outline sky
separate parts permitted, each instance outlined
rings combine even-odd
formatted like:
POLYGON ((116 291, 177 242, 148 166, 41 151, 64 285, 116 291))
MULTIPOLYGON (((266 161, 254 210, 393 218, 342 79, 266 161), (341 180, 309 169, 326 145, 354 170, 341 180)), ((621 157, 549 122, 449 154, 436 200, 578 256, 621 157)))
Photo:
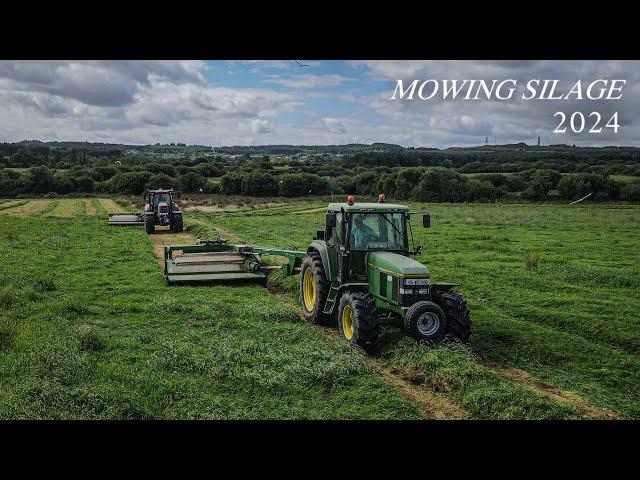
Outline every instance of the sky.
POLYGON ((383 142, 416 147, 480 146, 488 136, 489 143, 535 143, 539 135, 543 144, 568 143, 582 146, 611 145, 640 145, 640 61, 332 61, 298 60, 304 67, 292 60, 256 61, 0 61, 0 142, 37 139, 44 141, 88 141, 135 144, 180 143, 216 146, 281 144, 310 145, 383 142), (622 100, 544 101, 495 101, 391 100, 397 81, 457 79, 512 79, 523 85, 530 79, 560 79, 560 88, 567 92, 578 79, 585 83, 598 79, 626 79, 622 100), (558 122, 553 113, 561 110, 569 116, 576 111, 601 113, 603 127, 613 113, 618 111, 619 131, 604 127, 602 133, 552 133, 558 122))

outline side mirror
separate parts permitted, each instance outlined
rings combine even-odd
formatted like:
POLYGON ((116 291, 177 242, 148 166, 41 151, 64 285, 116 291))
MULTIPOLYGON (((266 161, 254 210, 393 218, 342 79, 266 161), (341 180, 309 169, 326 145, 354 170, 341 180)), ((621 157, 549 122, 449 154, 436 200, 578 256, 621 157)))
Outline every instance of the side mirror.
POLYGON ((325 231, 323 230, 318 230, 316 233, 315 239, 318 240, 324 240, 325 238, 325 231))
POLYGON ((335 228, 336 226, 337 216, 335 212, 330 212, 326 214, 326 227, 329 228, 335 228))
POLYGON ((428 214, 424 214, 422 218, 423 227, 426 228, 430 228, 430 214, 426 213, 428 214))

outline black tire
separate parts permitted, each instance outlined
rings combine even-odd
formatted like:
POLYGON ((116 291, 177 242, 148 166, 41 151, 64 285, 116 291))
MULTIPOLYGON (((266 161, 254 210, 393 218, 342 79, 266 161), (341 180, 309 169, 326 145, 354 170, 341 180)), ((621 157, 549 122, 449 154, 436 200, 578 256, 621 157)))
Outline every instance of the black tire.
POLYGON ((151 234, 153 234, 155 231, 154 218, 153 214, 151 215, 145 215, 144 218, 144 224, 146 233, 151 234))
POLYGON ((447 318, 447 335, 451 337, 457 338, 464 342, 468 342, 469 337, 471 333, 471 322, 470 311, 465 300, 459 293, 452 291, 435 292, 433 296, 434 302, 438 304, 444 312, 447 318))
POLYGON ((447 325, 447 319, 443 310, 435 303, 428 301, 420 301, 411 306, 405 314, 404 321, 405 329, 417 340, 425 340, 437 342, 445 336, 447 325))
POLYGON ((300 302, 305 319, 312 323, 322 325, 326 325, 330 323, 332 317, 323 313, 322 311, 326 302, 329 290, 329 282, 327 279, 320 255, 316 252, 310 252, 303 260, 301 266, 299 285, 300 302), (305 302, 305 276, 308 269, 315 285, 315 300, 313 303, 313 308, 310 310, 305 302))
POLYGON ((174 215, 171 227, 171 231, 174 233, 179 233, 183 231, 183 218, 181 214, 179 215, 174 215))
POLYGON ((373 296, 369 293, 357 292, 346 292, 341 297, 338 309, 338 327, 341 337, 351 345, 358 346, 368 352, 372 350, 375 345, 380 333, 380 325, 378 314, 373 296), (344 319, 345 321, 344 311, 346 307, 350 307, 351 325, 350 329, 351 339, 345 328, 344 319))

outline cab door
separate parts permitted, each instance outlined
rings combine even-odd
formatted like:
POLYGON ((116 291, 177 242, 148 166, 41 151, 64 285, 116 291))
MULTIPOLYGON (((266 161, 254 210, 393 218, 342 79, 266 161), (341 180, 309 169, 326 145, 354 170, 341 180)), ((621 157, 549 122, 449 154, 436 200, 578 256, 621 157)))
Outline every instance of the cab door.
POLYGON ((343 248, 342 239, 344 238, 343 234, 342 213, 338 212, 336 216, 336 226, 331 229, 331 234, 327 240, 328 251, 328 256, 331 273, 331 281, 337 281, 342 264, 341 245, 343 248))

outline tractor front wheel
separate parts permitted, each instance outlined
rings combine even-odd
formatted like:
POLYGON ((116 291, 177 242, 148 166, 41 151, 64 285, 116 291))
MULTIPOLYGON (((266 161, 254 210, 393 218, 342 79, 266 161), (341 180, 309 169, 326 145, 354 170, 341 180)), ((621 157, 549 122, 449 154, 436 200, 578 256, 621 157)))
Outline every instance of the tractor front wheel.
POLYGON ((305 319, 315 324, 327 325, 332 318, 322 312, 328 295, 329 285, 320 256, 316 252, 311 252, 303 259, 301 267, 299 288, 300 292, 300 301, 305 319))
POLYGON ((153 234, 155 231, 154 216, 152 215, 145 215, 144 218, 144 222, 145 230, 147 234, 153 234))
POLYGON ((452 291, 440 292, 436 291, 433 296, 433 300, 441 307, 445 314, 447 319, 447 335, 459 339, 463 342, 467 342, 471 333, 471 323, 470 312, 465 300, 459 293, 452 291))
POLYGON ((404 323, 406 330, 417 340, 427 340, 436 342, 441 339, 445 335, 447 323, 446 315, 438 305, 429 301, 420 301, 411 306, 405 314, 404 323))
POLYGON ((183 231, 183 219, 182 215, 174 215, 174 217, 170 228, 173 233, 179 233, 183 231))
POLYGON ((358 346, 362 348, 366 351, 370 351, 374 347, 380 332, 380 325, 374 299, 371 294, 360 292, 347 292, 342 295, 338 310, 338 327, 341 335, 349 344, 358 346))

